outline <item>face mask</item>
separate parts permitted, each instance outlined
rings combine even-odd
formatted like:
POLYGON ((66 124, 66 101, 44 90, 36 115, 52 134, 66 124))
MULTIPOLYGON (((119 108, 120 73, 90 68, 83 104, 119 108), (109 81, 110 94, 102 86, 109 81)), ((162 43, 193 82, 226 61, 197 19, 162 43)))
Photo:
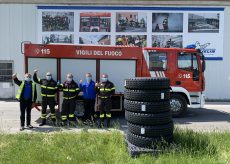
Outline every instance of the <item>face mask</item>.
POLYGON ((52 77, 50 76, 46 76, 46 78, 49 82, 50 81, 52 77))
POLYGON ((72 81, 72 78, 68 77, 67 76, 67 81, 70 82, 72 81))
POLYGON ((92 78, 90 77, 86 77, 86 80, 87 82, 91 82, 92 78))
POLYGON ((108 78, 102 78, 102 82, 107 82, 108 78))
POLYGON ((31 80, 31 78, 27 77, 26 76, 25 81, 30 82, 31 80))

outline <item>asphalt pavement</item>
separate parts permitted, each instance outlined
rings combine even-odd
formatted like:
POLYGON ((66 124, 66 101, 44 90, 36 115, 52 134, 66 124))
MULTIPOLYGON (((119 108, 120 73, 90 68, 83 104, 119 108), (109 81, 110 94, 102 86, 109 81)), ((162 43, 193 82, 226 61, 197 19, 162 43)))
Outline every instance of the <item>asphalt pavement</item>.
MULTIPOLYGON (((205 108, 201 109, 189 109, 187 113, 184 117, 180 118, 174 118, 175 127, 182 129, 190 129, 196 131, 222 131, 220 132, 226 131, 230 131, 230 102, 210 102, 205 104, 205 108)), ((0 131, 7 133, 15 133, 19 132, 20 124, 20 114, 19 103, 15 101, 5 100, 0 100, 0 131)), ((35 128, 31 130, 27 129, 26 128, 25 132, 39 132, 64 131, 78 131, 85 130, 89 131, 98 129, 96 127, 84 126, 77 126, 77 128, 61 127, 54 127, 47 125, 43 127, 39 127, 40 118, 40 112, 33 108, 32 113, 32 124, 35 128)), ((127 129, 126 120, 125 122, 124 113, 112 113, 113 119, 113 124, 115 124, 115 127, 125 132, 127 129)), ((108 130, 104 129, 102 130, 108 130)))

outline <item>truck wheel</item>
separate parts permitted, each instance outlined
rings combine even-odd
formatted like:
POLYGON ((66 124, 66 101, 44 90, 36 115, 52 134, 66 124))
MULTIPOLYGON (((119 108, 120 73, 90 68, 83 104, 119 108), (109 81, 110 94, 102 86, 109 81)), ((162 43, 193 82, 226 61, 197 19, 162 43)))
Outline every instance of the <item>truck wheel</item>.
POLYGON ((170 122, 171 122, 172 118, 171 120, 171 112, 169 112, 171 111, 157 114, 149 114, 137 113, 126 111, 125 112, 125 117, 128 122, 139 125, 150 125, 148 126, 155 125, 161 125, 166 124, 170 122))
POLYGON ((125 98, 124 103, 124 108, 128 111, 142 113, 151 113, 149 114, 156 113, 160 113, 170 111, 170 102, 169 100, 160 102, 142 102, 126 100, 125 98))
POLYGON ((128 90, 126 89, 124 93, 124 98, 128 100, 144 102, 150 102, 159 101, 157 102, 162 101, 169 100, 170 96, 170 91, 168 90, 128 90))
POLYGON ((187 103, 185 98, 183 98, 185 97, 181 95, 176 93, 172 93, 170 99, 171 113, 172 111, 172 117, 180 117, 184 115, 187 110, 187 103))
POLYGON ((125 87, 126 89, 139 90, 146 90, 169 89, 170 85, 170 80, 167 78, 149 78, 145 77, 147 78, 134 78, 126 79, 125 82, 125 87))
POLYGON ((152 148, 158 145, 158 142, 162 142, 160 141, 164 140, 169 143, 172 142, 173 138, 173 135, 166 136, 160 137, 156 137, 152 138, 140 136, 133 134, 132 133, 128 131, 127 134, 127 140, 132 144, 136 146, 142 147, 145 148, 152 148))
POLYGON ((129 131, 134 134, 141 136, 148 137, 154 137, 165 136, 172 135, 173 133, 174 125, 173 127, 173 122, 168 123, 168 124, 153 126, 142 126, 133 124, 128 122, 127 124, 128 126, 129 131))

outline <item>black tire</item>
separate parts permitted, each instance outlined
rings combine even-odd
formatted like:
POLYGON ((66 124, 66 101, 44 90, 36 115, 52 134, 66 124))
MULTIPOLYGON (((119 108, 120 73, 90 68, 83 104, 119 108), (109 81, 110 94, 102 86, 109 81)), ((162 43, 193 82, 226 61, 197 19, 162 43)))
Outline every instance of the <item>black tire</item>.
POLYGON ((156 113, 160 113, 170 111, 170 102, 169 100, 160 102, 142 102, 126 100, 125 98, 124 103, 124 108, 128 111, 142 113, 151 113, 149 114, 156 113))
POLYGON ((163 89, 169 89, 170 85, 170 80, 167 78, 147 78, 149 77, 144 78, 136 77, 138 78, 134 78, 126 79, 125 82, 125 87, 126 89, 139 90, 153 90, 158 89, 156 90, 163 89))
POLYGON ((187 102, 184 96, 180 94, 174 93, 171 94, 170 102, 172 117, 181 117, 186 113, 187 109, 187 102))
POLYGON ((136 135, 147 137, 155 137, 166 136, 173 135, 173 128, 174 130, 173 122, 168 123, 168 124, 153 126, 146 126, 136 125, 128 122, 127 124, 128 126, 128 130, 132 133, 136 135))
POLYGON ((124 98, 128 100, 144 102, 148 102, 161 101, 169 100, 170 98, 170 90, 160 90, 162 91, 156 90, 128 90, 126 89, 124 93, 124 98))
POLYGON ((150 125, 148 126, 155 125, 161 125, 166 124, 172 121, 171 116, 171 112, 167 112, 156 114, 147 114, 137 113, 126 111, 125 112, 125 117, 128 122, 139 125, 150 125))
POLYGON ((133 134, 132 133, 128 131, 127 134, 127 140, 132 144, 136 146, 142 147, 145 148, 150 148, 154 147, 154 146, 159 144, 159 142, 163 142, 167 141, 165 142, 170 143, 173 141, 173 135, 166 136, 160 137, 156 137, 152 138, 140 136, 133 134))

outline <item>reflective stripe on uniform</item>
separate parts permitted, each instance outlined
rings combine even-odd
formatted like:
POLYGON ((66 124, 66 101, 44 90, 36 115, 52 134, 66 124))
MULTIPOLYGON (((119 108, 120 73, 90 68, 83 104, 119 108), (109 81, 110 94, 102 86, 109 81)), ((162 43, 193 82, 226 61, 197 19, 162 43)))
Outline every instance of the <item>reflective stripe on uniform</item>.
POLYGON ((58 88, 56 87, 49 87, 42 85, 41 84, 41 88, 44 88, 54 90, 58 88))
POLYGON ((104 118, 106 116, 104 114, 100 114, 100 118, 104 118))
POLYGON ((46 114, 41 114, 41 118, 44 119, 46 118, 46 114))
POLYGON ((115 87, 114 87, 112 88, 111 89, 111 90, 115 90, 115 87))
POLYGON ((108 118, 111 118, 111 114, 106 114, 107 119, 108 118))
POLYGON ((55 97, 55 93, 54 95, 51 95, 41 94, 41 96, 46 97, 55 97))
POLYGON ((63 89, 63 91, 70 92, 75 92, 81 89, 77 88, 75 89, 63 89))
POLYGON ((101 88, 100 91, 111 91, 111 89, 105 88, 101 88))
POLYGON ((76 97, 76 95, 72 97, 62 97, 65 99, 72 99, 76 97))
POLYGON ((104 99, 109 97, 105 96, 99 96, 99 98, 100 98, 104 99))
POLYGON ((69 114, 69 118, 74 118, 74 114, 69 114))
POLYGON ((61 116, 62 121, 63 120, 67 120, 67 116, 61 116))
POLYGON ((17 92, 16 99, 20 100, 21 95, 25 82, 23 80, 21 84, 19 87, 18 94, 17 92))
POLYGON ((63 89, 63 91, 70 92, 75 92, 77 90, 73 89, 63 89))
POLYGON ((51 118, 56 118, 56 114, 51 114, 51 118))
POLYGON ((110 88, 112 89, 107 88, 103 89, 105 88, 99 90, 101 91, 105 91, 109 92, 115 89, 116 88, 110 88))

